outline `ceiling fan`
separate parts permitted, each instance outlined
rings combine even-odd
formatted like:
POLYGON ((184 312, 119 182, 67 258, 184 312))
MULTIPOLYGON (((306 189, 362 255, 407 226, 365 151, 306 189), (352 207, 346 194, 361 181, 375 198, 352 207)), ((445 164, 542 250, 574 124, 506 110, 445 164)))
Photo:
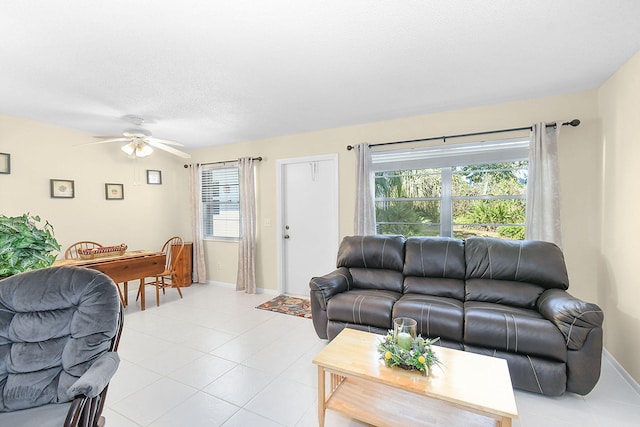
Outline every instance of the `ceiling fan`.
POLYGON ((124 152, 131 158, 145 157, 153 153, 153 148, 157 148, 183 158, 190 158, 190 155, 173 147, 174 146, 184 146, 183 144, 173 141, 153 137, 150 131, 142 127, 144 119, 137 116, 126 116, 123 118, 136 126, 135 128, 127 129, 123 131, 122 135, 116 136, 93 136, 101 140, 86 144, 90 145, 117 142, 122 142, 127 143, 120 148, 124 152))

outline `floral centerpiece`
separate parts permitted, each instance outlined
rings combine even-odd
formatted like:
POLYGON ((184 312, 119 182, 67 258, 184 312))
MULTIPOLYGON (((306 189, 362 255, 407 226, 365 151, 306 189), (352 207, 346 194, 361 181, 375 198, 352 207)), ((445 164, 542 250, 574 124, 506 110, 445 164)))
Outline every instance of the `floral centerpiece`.
POLYGON ((405 345, 401 345, 395 342, 391 331, 390 331, 379 344, 378 349, 380 356, 388 367, 397 366, 404 369, 420 371, 422 375, 427 375, 433 365, 441 365, 441 363, 431 346, 439 340, 439 338, 429 339, 425 339, 420 336, 413 338, 409 346, 405 345))

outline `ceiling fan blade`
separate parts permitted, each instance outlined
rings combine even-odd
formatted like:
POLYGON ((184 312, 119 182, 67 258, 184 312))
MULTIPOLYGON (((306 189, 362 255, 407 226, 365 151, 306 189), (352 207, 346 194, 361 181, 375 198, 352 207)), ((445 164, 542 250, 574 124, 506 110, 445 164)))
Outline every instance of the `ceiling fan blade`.
POLYGON ((123 135, 105 136, 99 135, 101 136, 92 136, 95 138, 104 139, 108 139, 123 138, 123 135))
POLYGON ((169 140, 153 137, 149 137, 145 139, 148 141, 154 140, 152 141, 157 142, 168 145, 180 146, 184 146, 184 144, 177 142, 169 140))
POLYGON ((129 138, 119 137, 111 137, 111 139, 108 139, 80 144, 77 144, 81 146, 84 145, 92 145, 108 143, 115 142, 128 142, 132 139, 129 138))
POLYGON ((192 157, 190 155, 186 153, 169 146, 157 141, 157 139, 153 138, 155 139, 148 139, 146 142, 150 145, 154 147, 165 151, 183 158, 188 158, 192 157))

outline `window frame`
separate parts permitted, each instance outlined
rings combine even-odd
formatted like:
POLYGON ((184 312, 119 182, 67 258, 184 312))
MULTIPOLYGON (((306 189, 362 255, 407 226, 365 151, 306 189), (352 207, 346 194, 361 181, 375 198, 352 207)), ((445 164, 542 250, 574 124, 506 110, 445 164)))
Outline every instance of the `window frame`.
MULTIPOLYGON (((384 197, 374 197, 374 204, 385 202, 432 201, 439 202, 439 236, 454 236, 454 227, 467 224, 455 224, 453 214, 455 202, 461 200, 489 200, 524 199, 526 204, 526 194, 467 196, 456 196, 452 195, 453 185, 454 167, 489 164, 529 161, 529 137, 519 137, 501 140, 481 141, 456 144, 373 152, 371 168, 372 179, 375 183, 376 172, 394 172, 436 169, 440 171, 441 183, 441 193, 439 197, 394 198, 384 197)), ((470 224, 475 225, 512 226, 510 225, 525 226, 525 224, 470 224)), ((376 233, 379 233, 381 223, 376 219, 376 233)), ((392 224, 392 222, 385 222, 381 224, 392 224)), ((408 222, 399 224, 416 224, 408 222)))
POLYGON ((240 240, 241 226, 240 196, 239 165, 220 164, 222 165, 209 165, 201 167, 200 176, 200 194, 199 201, 201 209, 201 219, 203 235, 203 239, 209 241, 231 241, 235 242, 240 240), (232 220, 220 218, 216 220, 215 216, 220 214, 220 212, 233 212, 237 210, 237 233, 232 236, 228 235, 230 229, 236 230, 235 223, 235 214, 232 220), (231 199, 224 201, 221 199, 222 189, 227 186, 235 187, 235 194, 233 190, 229 191, 231 199), (222 221, 218 224, 224 225, 223 230, 227 231, 216 234, 216 221, 222 221), (224 171, 234 171, 235 175, 231 181, 224 181, 224 178, 228 178, 234 174, 224 171), (216 180, 214 177, 215 171, 221 172, 218 175, 223 175, 216 180), (213 201, 204 201, 209 192, 213 201), (211 180, 205 177, 208 172, 212 174, 211 180), (211 218, 209 224, 207 217, 211 214, 211 218), (214 190, 217 186, 217 192, 214 190))

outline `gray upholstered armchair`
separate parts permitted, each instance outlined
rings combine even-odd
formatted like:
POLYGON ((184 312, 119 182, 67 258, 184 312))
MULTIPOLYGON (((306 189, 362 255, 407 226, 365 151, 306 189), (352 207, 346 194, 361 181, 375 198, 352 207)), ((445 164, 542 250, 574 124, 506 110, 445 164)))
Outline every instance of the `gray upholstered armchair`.
POLYGON ((119 359, 116 352, 122 328, 123 313, 116 285, 109 277, 95 270, 73 267, 54 267, 24 273, 0 280, 0 426, 99 426, 105 423, 101 415, 110 379, 117 370, 119 359))

